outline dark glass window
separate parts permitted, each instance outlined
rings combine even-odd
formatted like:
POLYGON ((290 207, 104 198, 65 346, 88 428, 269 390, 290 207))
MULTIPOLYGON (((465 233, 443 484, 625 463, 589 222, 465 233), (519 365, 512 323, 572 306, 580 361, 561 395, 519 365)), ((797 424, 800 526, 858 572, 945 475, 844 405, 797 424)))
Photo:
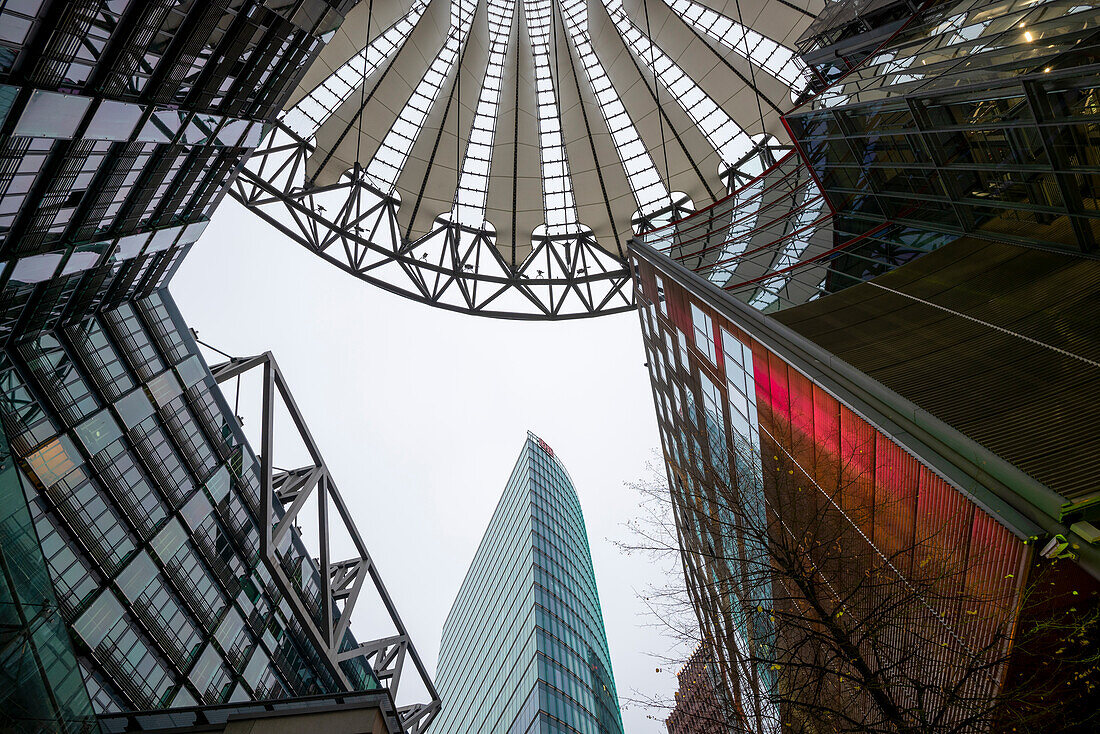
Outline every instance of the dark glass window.
POLYGON ((201 642, 201 635, 171 591, 165 584, 159 572, 148 553, 142 551, 119 575, 117 582, 125 597, 130 601, 135 614, 146 621, 152 635, 170 657, 183 667, 187 666, 194 657, 201 642))
POLYGON ((33 342, 26 342, 19 347, 19 352, 26 361, 33 375, 54 407, 70 425, 92 413, 98 406, 98 402, 58 341, 52 334, 47 334, 33 342))
POLYGON ((132 524, 143 538, 149 538, 166 516, 166 511, 158 496, 152 489, 141 469, 136 465, 130 452, 122 451, 113 456, 109 450, 92 457, 91 463, 95 466, 100 479, 132 524))
POLYGON ((66 335, 76 354, 102 394, 111 399, 116 399, 134 387, 134 383, 100 324, 94 319, 90 319, 84 323, 66 330, 66 335))
POLYGON ((122 605, 112 591, 107 589, 74 625, 74 629, 96 653, 99 658, 115 671, 112 681, 131 696, 140 707, 155 708, 162 705, 174 684, 172 674, 143 636, 126 620, 122 605))

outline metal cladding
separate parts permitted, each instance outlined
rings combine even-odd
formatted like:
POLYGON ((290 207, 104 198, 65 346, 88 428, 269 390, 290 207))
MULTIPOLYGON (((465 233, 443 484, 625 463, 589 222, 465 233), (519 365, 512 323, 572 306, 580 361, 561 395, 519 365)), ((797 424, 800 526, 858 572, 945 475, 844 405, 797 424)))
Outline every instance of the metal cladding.
POLYGON ((752 151, 788 139, 781 118, 806 85, 792 45, 823 5, 819 0, 704 2, 697 0, 460 0, 416 0, 403 3, 359 2, 301 80, 274 129, 245 170, 233 195, 294 239, 345 270, 388 289, 445 308, 501 317, 554 319, 593 315, 630 307, 623 255, 632 233, 720 200, 752 151))
POLYGON ((1056 493, 1050 512, 1057 517, 1063 505, 1086 500, 1096 490, 1100 438, 1092 428, 1100 423, 1100 406, 1092 397, 1100 385, 1100 331, 1089 311, 1100 295, 1100 261, 969 238, 963 238, 897 270, 823 300, 777 313, 777 320, 1001 456, 1056 493))

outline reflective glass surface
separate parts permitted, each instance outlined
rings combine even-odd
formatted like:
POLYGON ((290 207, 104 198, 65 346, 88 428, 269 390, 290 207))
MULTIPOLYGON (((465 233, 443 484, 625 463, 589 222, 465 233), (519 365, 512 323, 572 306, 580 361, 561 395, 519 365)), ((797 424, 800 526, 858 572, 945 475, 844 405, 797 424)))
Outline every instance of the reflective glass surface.
POLYGON ((70 733, 96 731, 91 705, 82 682, 76 659, 48 572, 43 552, 56 546, 40 545, 18 472, 8 448, 6 437, 0 431, 0 647, 4 650, 3 663, 0 667, 0 730, 39 733, 53 732, 70 733))
POLYGON ((73 136, 91 103, 91 98, 41 90, 34 90, 16 126, 14 134, 19 136, 53 138, 69 138, 73 136))
POLYGON ((443 713, 434 726, 446 732, 582 732, 586 734, 620 734, 623 730, 587 538, 577 494, 563 465, 542 440, 530 434, 446 621, 441 646, 438 683, 443 700, 443 713))
MULTIPOLYGON (((342 664, 348 683, 337 678, 289 600, 259 558, 259 467, 165 291, 0 351, 0 417, 19 437, 19 454, 30 479, 33 516, 53 583, 60 593, 58 619, 86 644, 76 659, 96 713, 285 697, 380 685, 361 657, 342 664), (59 423, 46 417, 50 406, 59 423)), ((320 609, 320 583, 305 547, 294 534, 281 556, 300 588, 291 589, 313 610, 320 609)), ((347 647, 358 644, 347 631, 347 647)))
POLYGON ((128 141, 133 131, 143 114, 143 109, 136 104, 104 99, 99 105, 83 135, 85 138, 98 140, 121 141, 128 141))

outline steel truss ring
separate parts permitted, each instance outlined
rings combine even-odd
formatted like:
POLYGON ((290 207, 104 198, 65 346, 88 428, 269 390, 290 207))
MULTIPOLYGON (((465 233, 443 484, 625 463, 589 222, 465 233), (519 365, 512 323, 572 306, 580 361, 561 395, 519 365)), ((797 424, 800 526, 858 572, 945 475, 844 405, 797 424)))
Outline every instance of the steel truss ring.
POLYGON ((635 307, 627 263, 600 248, 592 233, 532 237, 532 249, 522 262, 508 264, 494 244, 492 233, 438 219, 431 232, 410 241, 400 236, 395 215, 398 199, 382 194, 357 168, 346 173, 337 185, 305 189, 305 161, 313 146, 278 122, 239 173, 229 194, 265 221, 311 252, 355 277, 397 295, 450 311, 514 320, 568 320, 627 311, 635 307))

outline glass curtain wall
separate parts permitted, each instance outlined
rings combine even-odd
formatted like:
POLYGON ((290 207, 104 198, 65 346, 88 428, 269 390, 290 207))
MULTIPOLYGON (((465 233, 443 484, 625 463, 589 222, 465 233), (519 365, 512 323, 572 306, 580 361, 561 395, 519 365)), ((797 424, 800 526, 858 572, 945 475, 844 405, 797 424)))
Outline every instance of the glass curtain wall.
POLYGON ((439 683, 443 700, 440 729, 449 732, 581 732, 585 734, 621 734, 623 729, 584 521, 577 495, 567 471, 546 443, 530 433, 445 624, 440 656, 439 683))

